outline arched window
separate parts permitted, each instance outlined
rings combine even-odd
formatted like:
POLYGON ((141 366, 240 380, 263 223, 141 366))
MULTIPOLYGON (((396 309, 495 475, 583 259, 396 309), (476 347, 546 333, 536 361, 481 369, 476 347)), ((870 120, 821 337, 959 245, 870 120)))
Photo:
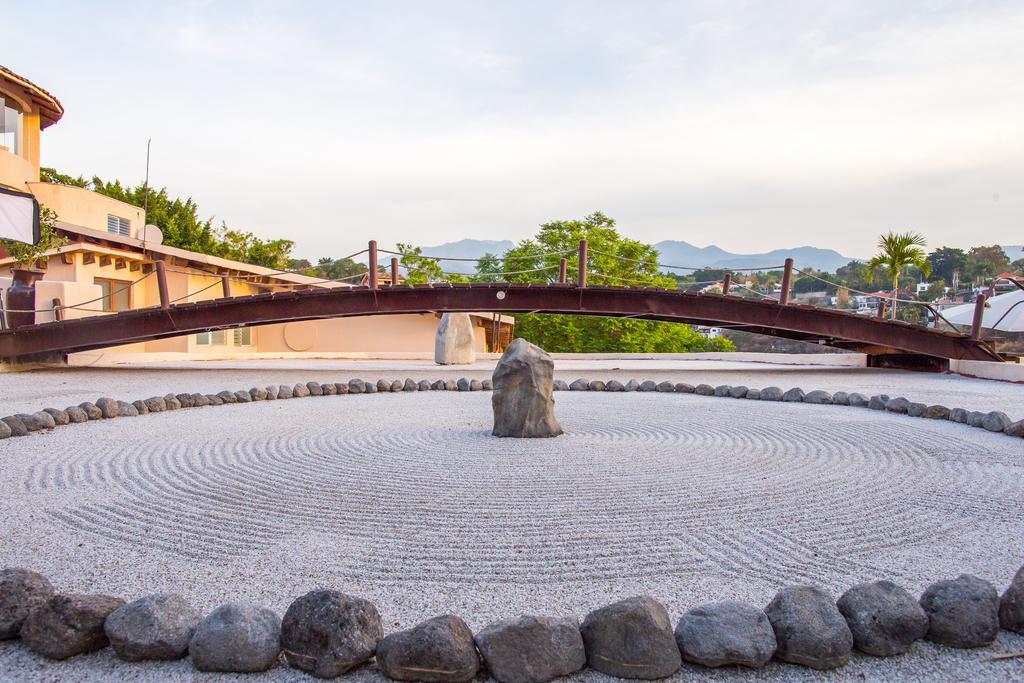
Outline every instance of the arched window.
POLYGON ((22 144, 22 112, 16 108, 14 102, 7 100, 0 94, 0 131, 0 150, 20 155, 22 144))

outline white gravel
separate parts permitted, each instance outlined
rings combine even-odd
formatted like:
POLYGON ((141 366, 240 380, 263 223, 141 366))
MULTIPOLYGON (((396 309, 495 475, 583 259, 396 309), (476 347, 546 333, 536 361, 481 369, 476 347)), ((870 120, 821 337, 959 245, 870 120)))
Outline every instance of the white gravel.
MULTIPOLYGON (((475 630, 494 619, 528 613, 578 615, 622 597, 648 592, 665 603, 673 619, 700 602, 731 597, 764 606, 781 585, 791 582, 817 583, 837 594, 856 582, 887 577, 918 593, 930 582, 968 572, 991 580, 1001 592, 1024 559, 1024 451, 1019 440, 959 425, 842 407, 765 403, 674 394, 557 394, 558 414, 567 435, 538 441, 490 438, 489 393, 433 393, 314 398, 196 409, 80 425, 0 443, 0 563, 40 570, 62 591, 105 592, 131 598, 158 591, 179 592, 204 611, 230 599, 264 604, 282 613, 293 598, 316 587, 332 587, 375 601, 390 632, 446 611, 462 615, 475 630)), ((994 653, 1024 649, 1024 638, 1003 632, 995 646, 965 652, 921 643, 906 657, 882 660, 858 656, 841 671, 824 674, 774 662, 759 673, 685 668, 675 679, 814 680, 1019 680, 1024 674, 1024 660, 983 662, 994 653)), ((0 643, 0 678, 11 680, 192 680, 195 672, 185 663, 121 664, 109 652, 47 663, 14 642, 0 643)), ((116 374, 123 382, 85 383, 90 394, 132 398, 176 390, 166 385, 145 390, 135 374, 116 374)), ((283 382, 288 369, 262 381, 239 382, 234 369, 219 371, 210 390, 283 382)), ((246 680, 309 680, 284 666, 246 680)), ((210 379, 198 373, 188 375, 191 390, 203 390, 210 379)), ((378 679, 372 664, 349 679, 378 679)), ((974 381, 945 378, 975 396, 974 381)), ((318 374, 297 369, 295 382, 318 374)), ((589 671, 578 679, 606 680, 589 671)))

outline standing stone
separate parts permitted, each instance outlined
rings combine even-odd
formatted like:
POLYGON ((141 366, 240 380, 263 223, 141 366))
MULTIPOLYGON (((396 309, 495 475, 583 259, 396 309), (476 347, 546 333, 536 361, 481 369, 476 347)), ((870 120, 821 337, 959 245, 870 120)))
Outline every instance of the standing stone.
POLYGON ((1013 423, 1006 414, 1000 411, 993 411, 986 414, 981 421, 981 426, 988 431, 997 432, 1002 432, 1013 423))
POLYGON ((910 650, 914 642, 924 637, 927 632, 929 621, 927 615, 918 603, 906 590, 889 581, 877 581, 856 585, 845 592, 836 603, 851 630, 855 649, 875 657, 886 657, 904 653, 910 650))
POLYGON ((681 657, 665 607, 650 597, 641 596, 626 599, 592 612, 584 619, 581 629, 589 666, 597 671, 621 678, 657 679, 673 675, 681 667, 681 657))
POLYGON ((97 651, 107 646, 109 641, 104 632, 104 623, 109 614, 124 604, 122 599, 104 595, 69 595, 53 595, 44 604, 33 609, 26 618, 20 632, 22 640, 29 649, 48 658, 62 660, 76 655, 97 651))
POLYGON ((382 623, 377 610, 371 602, 329 590, 316 590, 298 598, 289 607, 282 622, 281 645, 289 665, 321 678, 337 677, 374 656, 378 644, 384 636, 382 623))
POLYGON ((501 683, 542 683, 580 670, 588 662, 578 623, 574 618, 559 618, 528 616, 491 623, 476 635, 475 642, 491 675, 501 683))
POLYGON ((63 410, 52 408, 45 408, 44 411, 48 413, 53 418, 54 422, 57 426, 62 426, 70 424, 70 419, 68 413, 63 410))
POLYGON ((0 640, 17 638, 23 623, 31 610, 44 604, 54 593, 54 589, 48 580, 42 575, 29 570, 18 568, 8 568, 0 572, 0 640))
POLYGON ((394 680, 461 683, 473 680, 479 671, 479 659, 475 647, 472 632, 461 618, 451 615, 444 615, 426 621, 410 629, 388 635, 378 644, 376 652, 376 662, 382 673, 394 680))
POLYGON ((829 405, 833 404, 833 396, 827 392, 822 390, 813 390, 805 395, 803 400, 805 403, 819 405, 829 405))
POLYGON ((995 589, 989 582, 971 575, 963 574, 956 579, 937 582, 928 587, 920 599, 920 604, 929 617, 928 640, 944 645, 957 648, 970 648, 988 645, 995 640, 999 627, 998 605, 1000 600, 995 589))
POLYGON ((507 347, 496 367, 492 379, 494 387, 492 402, 494 417, 493 435, 503 437, 535 438, 556 436, 563 433, 554 413, 554 401, 552 397, 553 375, 553 361, 548 354, 538 347, 522 339, 515 339, 507 347))
POLYGON ((734 601, 724 601, 704 605, 690 610, 683 615, 675 630, 675 637, 683 658, 687 661, 710 667, 738 665, 759 669, 770 660, 776 649, 776 640, 774 632, 766 614, 758 608, 734 601))
POLYGON ((781 401, 783 396, 783 392, 781 388, 776 386, 769 386, 760 390, 760 400, 767 401, 781 401))
POLYGON ((999 605, 999 617, 1002 628, 1024 635, 1024 565, 1017 572, 1010 585, 1001 597, 999 605))
POLYGON ((853 637, 849 628, 832 597, 820 588, 808 586, 787 586, 780 590, 765 610, 775 632, 778 646, 776 656, 784 661, 822 670, 836 668, 843 665, 848 661, 853 645, 853 637))
POLYGON ((210 672, 255 672, 264 671, 274 666, 280 652, 281 621, 272 610, 228 603, 220 606, 208 615, 197 627, 189 643, 189 654, 196 670, 210 672))
POLYGON ((200 620, 198 612, 178 594, 156 594, 139 599, 116 610, 106 620, 105 631, 116 654, 125 661, 159 660, 175 660, 185 656, 192 636, 200 620))
POLYGON ((443 365, 464 364, 473 364, 476 359, 474 347, 474 333, 472 321, 468 313, 444 313, 438 326, 435 338, 435 350, 434 355, 435 363, 443 365))

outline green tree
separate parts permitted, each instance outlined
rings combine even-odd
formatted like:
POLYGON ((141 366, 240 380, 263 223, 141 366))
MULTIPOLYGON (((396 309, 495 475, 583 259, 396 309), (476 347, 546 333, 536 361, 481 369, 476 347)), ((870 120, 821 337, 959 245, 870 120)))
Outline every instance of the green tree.
POLYGON ((942 247, 935 250, 928 255, 928 261, 931 266, 931 272, 933 277, 952 283, 958 276, 964 273, 967 263, 967 254, 962 249, 947 247, 942 247))
POLYGON ((967 255, 967 270, 970 276, 976 283, 981 284, 987 279, 992 277, 1009 269, 1010 262, 1000 245, 972 247, 967 255))
POLYGON ((467 282, 468 278, 457 274, 445 273, 438 260, 433 258, 423 257, 421 247, 411 245, 403 243, 397 243, 397 249, 401 255, 400 264, 405 270, 406 274, 404 280, 408 284, 420 284, 442 282, 467 282))
POLYGON ((335 280, 351 279, 368 271, 368 267, 364 264, 356 262, 349 258, 341 259, 332 259, 328 257, 323 257, 318 260, 317 265, 310 268, 307 274, 318 277, 335 280))
POLYGON ((868 262, 867 267, 872 277, 875 268, 882 268, 893 283, 893 294, 894 298, 891 313, 892 319, 896 319, 897 300, 899 289, 899 278, 902 272, 909 266, 913 266, 919 269, 926 277, 930 272, 930 265, 926 257, 924 249, 926 242, 920 234, 911 232, 903 233, 896 233, 891 231, 880 237, 878 244, 879 253, 868 262))

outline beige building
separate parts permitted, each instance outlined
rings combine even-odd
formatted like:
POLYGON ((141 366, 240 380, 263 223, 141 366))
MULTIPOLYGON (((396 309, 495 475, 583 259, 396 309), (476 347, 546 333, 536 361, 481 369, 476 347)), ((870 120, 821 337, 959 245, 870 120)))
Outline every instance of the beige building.
MULTIPOLYGON (((122 310, 160 305, 154 263, 159 260, 165 263, 170 299, 182 302, 200 301, 229 295, 238 296, 311 287, 346 287, 350 285, 255 266, 163 245, 159 228, 147 225, 144 210, 83 188, 40 182, 40 132, 59 121, 65 110, 56 98, 24 78, 0 66, 0 186, 34 195, 41 205, 56 212, 59 231, 68 238, 68 244, 46 253, 34 266, 44 273, 36 285, 36 322, 115 313, 122 310)), ((108 360, 127 359, 372 356, 415 357, 432 353, 438 316, 433 314, 409 314, 296 322, 209 332, 128 345, 72 356, 68 362, 91 362, 101 355, 108 360)), ((475 347, 480 353, 511 339, 512 318, 474 312, 475 347)), ((11 286, 13 260, 0 246, 0 291, 11 286)))

